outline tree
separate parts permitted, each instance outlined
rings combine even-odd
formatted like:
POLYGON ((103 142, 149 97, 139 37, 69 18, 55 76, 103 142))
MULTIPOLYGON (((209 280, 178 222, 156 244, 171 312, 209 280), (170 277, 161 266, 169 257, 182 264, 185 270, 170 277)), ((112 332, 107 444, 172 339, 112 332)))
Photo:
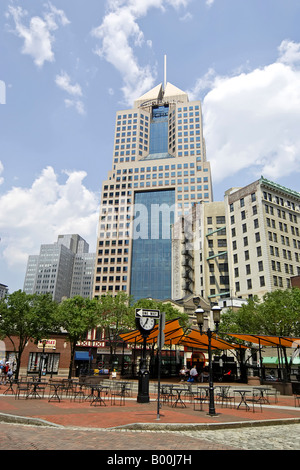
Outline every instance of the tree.
POLYGON ((14 378, 18 379, 22 354, 27 343, 31 340, 38 341, 46 338, 49 333, 57 330, 58 326, 56 322, 56 315, 57 305, 52 299, 51 294, 27 294, 20 290, 9 295, 0 301, 0 331, 1 337, 8 337, 12 344, 16 357, 17 364, 14 378))
POLYGON ((69 379, 71 379, 75 353, 75 349, 78 341, 85 340, 88 331, 97 326, 97 299, 87 299, 80 296, 74 296, 76 297, 66 299, 58 306, 58 321, 60 325, 66 332, 70 343, 71 351, 69 370, 69 379))
POLYGON ((243 333, 280 336, 300 336, 300 288, 293 288, 285 290, 278 290, 271 292, 265 294, 261 300, 257 297, 249 299, 248 303, 244 305, 236 311, 231 310, 221 315, 220 331, 224 333, 243 333))
POLYGON ((130 297, 124 292, 119 292, 116 296, 106 295, 102 295, 98 300, 97 311, 98 309, 98 327, 103 328, 105 332, 105 340, 108 341, 110 352, 110 368, 113 369, 113 363, 116 352, 117 344, 120 342, 119 335, 127 330, 135 327, 134 318, 134 309, 130 305, 130 297))

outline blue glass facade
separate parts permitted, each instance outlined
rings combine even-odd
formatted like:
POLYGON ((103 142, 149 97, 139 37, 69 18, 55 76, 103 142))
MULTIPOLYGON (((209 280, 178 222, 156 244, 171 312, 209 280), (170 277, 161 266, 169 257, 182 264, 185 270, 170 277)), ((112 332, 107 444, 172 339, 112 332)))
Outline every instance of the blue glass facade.
POLYGON ((161 106, 157 108, 153 108, 152 113, 152 117, 150 125, 150 140, 149 151, 150 155, 153 154, 164 153, 168 153, 168 114, 169 108, 165 106, 161 106))
POLYGON ((135 194, 135 205, 134 238, 132 243, 131 276, 131 286, 130 293, 135 300, 149 297, 163 300, 171 297, 171 226, 174 222, 174 214, 175 194, 175 190, 162 190, 156 191, 139 192, 135 194))

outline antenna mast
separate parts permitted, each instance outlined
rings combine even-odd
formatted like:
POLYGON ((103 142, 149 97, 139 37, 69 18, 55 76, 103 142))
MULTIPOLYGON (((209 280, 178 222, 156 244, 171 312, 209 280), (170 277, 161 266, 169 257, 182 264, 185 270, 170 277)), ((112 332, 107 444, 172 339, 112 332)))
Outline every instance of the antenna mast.
POLYGON ((164 89, 166 88, 167 80, 167 58, 165 54, 164 56, 164 89))

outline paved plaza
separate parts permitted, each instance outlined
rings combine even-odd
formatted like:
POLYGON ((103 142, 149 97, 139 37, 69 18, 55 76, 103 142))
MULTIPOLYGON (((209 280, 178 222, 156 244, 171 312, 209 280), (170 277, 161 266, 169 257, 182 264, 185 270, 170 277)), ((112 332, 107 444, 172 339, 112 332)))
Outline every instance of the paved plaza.
POLYGON ((270 402, 248 410, 243 406, 237 409, 237 403, 233 406, 222 407, 220 403, 216 404, 217 416, 208 416, 208 403, 204 403, 202 410, 196 409, 189 399, 185 399, 185 407, 181 406, 175 407, 165 402, 158 412, 156 396, 151 394, 149 403, 137 403, 136 395, 126 397, 125 406, 114 405, 108 400, 100 406, 91 406, 91 402, 87 400, 75 401, 66 396, 59 402, 49 402, 47 396, 40 398, 17 399, 11 394, 4 395, 3 385, 0 389, 0 436, 2 449, 9 450, 105 450, 106 454, 112 451, 142 451, 155 452, 174 451, 178 452, 208 450, 300 450, 300 406, 295 407, 293 396, 279 396, 277 403, 272 396, 270 402))

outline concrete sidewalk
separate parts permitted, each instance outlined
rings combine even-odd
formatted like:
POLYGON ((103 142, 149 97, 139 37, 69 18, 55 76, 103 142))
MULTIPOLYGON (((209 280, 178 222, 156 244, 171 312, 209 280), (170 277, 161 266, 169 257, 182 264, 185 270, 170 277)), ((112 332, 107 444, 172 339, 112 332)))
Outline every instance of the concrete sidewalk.
POLYGON ((112 429, 116 428, 152 430, 175 430, 213 428, 269 425, 300 422, 300 407, 295 407, 293 396, 278 396, 278 403, 274 403, 274 397, 270 397, 270 404, 263 404, 261 413, 260 405, 255 407, 255 412, 245 409, 244 405, 237 409, 238 399, 233 407, 222 407, 216 402, 217 416, 212 417, 208 415, 208 403, 204 403, 202 411, 194 410, 194 404, 190 402, 187 396, 185 400, 186 407, 173 407, 167 404, 163 404, 158 414, 156 395, 150 393, 150 402, 144 404, 138 403, 135 391, 132 397, 126 397, 125 406, 111 405, 109 397, 105 401, 106 406, 94 406, 87 400, 81 402, 72 400, 68 397, 63 397, 62 402, 48 402, 47 391, 44 398, 15 399, 13 394, 3 394, 6 388, 3 384, 0 388, 0 422, 12 422, 45 426, 74 427, 100 429, 112 429))

